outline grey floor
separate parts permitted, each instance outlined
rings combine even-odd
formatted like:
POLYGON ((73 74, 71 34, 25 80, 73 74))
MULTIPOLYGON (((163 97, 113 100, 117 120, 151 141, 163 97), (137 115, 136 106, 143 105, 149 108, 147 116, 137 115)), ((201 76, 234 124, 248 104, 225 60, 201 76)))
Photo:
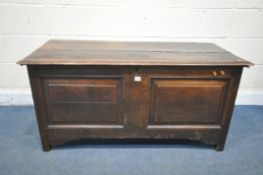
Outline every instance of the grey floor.
POLYGON ((135 174, 168 175, 172 174, 185 175, 189 175, 222 174, 226 175, 243 174, 247 175, 254 174, 263 175, 263 106, 236 106, 227 141, 224 152, 217 152, 209 146, 200 145, 178 144, 161 145, 161 144, 146 145, 140 144, 111 144, 85 145, 61 147, 56 148, 49 152, 42 152, 40 142, 34 111, 32 106, 19 106, 21 107, 2 106, 0 109, 0 175, 44 175, 60 174, 67 175, 88 174, 92 175, 105 174, 122 175, 135 174))

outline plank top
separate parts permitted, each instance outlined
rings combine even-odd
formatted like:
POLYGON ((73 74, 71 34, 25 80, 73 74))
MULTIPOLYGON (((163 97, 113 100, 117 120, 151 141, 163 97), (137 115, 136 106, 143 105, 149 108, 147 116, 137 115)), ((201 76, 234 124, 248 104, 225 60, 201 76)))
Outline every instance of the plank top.
POLYGON ((156 42, 117 42, 95 41, 58 40, 50 40, 42 46, 25 58, 19 61, 18 64, 25 65, 125 65, 166 66, 219 66, 223 65, 228 66, 248 66, 253 65, 252 63, 240 58, 212 43, 178 43, 156 42))

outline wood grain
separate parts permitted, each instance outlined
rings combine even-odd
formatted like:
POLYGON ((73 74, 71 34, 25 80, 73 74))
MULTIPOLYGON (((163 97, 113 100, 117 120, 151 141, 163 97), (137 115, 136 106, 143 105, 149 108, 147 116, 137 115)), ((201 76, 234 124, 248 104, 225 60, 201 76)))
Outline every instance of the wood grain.
POLYGON ((53 145, 64 144, 74 141, 96 139, 112 139, 116 140, 129 139, 161 140, 166 139, 172 140, 183 139, 198 141, 213 145, 219 151, 223 151, 231 119, 239 83, 243 67, 252 65, 252 63, 237 57, 225 50, 213 44, 207 43, 165 43, 117 42, 73 41, 51 40, 27 57, 18 63, 27 65, 36 112, 43 151, 49 151, 53 145), (140 77, 139 81, 135 81, 135 77, 140 77))
POLYGON ((189 65, 202 66, 224 65, 249 66, 253 64, 242 59, 223 49, 211 43, 162 43, 154 42, 150 43, 144 42, 109 42, 87 41, 51 40, 46 43, 24 59, 18 62, 18 64, 35 65, 143 65, 148 66, 152 65, 165 66, 187 66, 189 65))

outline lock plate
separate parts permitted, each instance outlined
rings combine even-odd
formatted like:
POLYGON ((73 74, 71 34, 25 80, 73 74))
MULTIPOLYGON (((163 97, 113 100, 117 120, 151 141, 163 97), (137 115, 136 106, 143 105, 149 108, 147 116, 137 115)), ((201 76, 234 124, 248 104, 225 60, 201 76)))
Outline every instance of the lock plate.
POLYGON ((141 82, 141 78, 142 80, 141 76, 137 75, 134 76, 134 81, 137 82, 141 82))

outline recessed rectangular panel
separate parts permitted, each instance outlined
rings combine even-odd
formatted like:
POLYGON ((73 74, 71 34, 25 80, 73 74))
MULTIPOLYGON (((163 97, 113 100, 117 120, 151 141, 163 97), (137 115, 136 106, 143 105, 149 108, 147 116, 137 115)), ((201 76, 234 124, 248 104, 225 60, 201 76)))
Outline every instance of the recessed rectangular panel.
POLYGON ((46 90, 46 98, 49 102, 48 109, 48 114, 50 123, 68 123, 105 124, 121 124, 122 110, 121 103, 123 91, 122 82, 122 78, 94 78, 72 78, 66 79, 60 78, 44 79, 44 87, 46 90))
POLYGON ((100 82, 95 80, 87 82, 84 82, 84 84, 82 84, 73 80, 72 79, 70 83, 58 84, 60 83, 49 84, 49 89, 51 92, 55 101, 58 103, 69 102, 73 103, 74 102, 79 103, 84 102, 82 103, 87 103, 106 102, 117 103, 117 91, 116 84, 99 84, 100 82))
POLYGON ((150 94, 151 98, 151 102, 149 116, 149 124, 198 124, 202 123, 219 124, 224 103, 223 98, 226 94, 226 89, 228 85, 228 81, 224 79, 165 79, 160 78, 156 79, 151 79, 151 83, 152 89, 150 94))

